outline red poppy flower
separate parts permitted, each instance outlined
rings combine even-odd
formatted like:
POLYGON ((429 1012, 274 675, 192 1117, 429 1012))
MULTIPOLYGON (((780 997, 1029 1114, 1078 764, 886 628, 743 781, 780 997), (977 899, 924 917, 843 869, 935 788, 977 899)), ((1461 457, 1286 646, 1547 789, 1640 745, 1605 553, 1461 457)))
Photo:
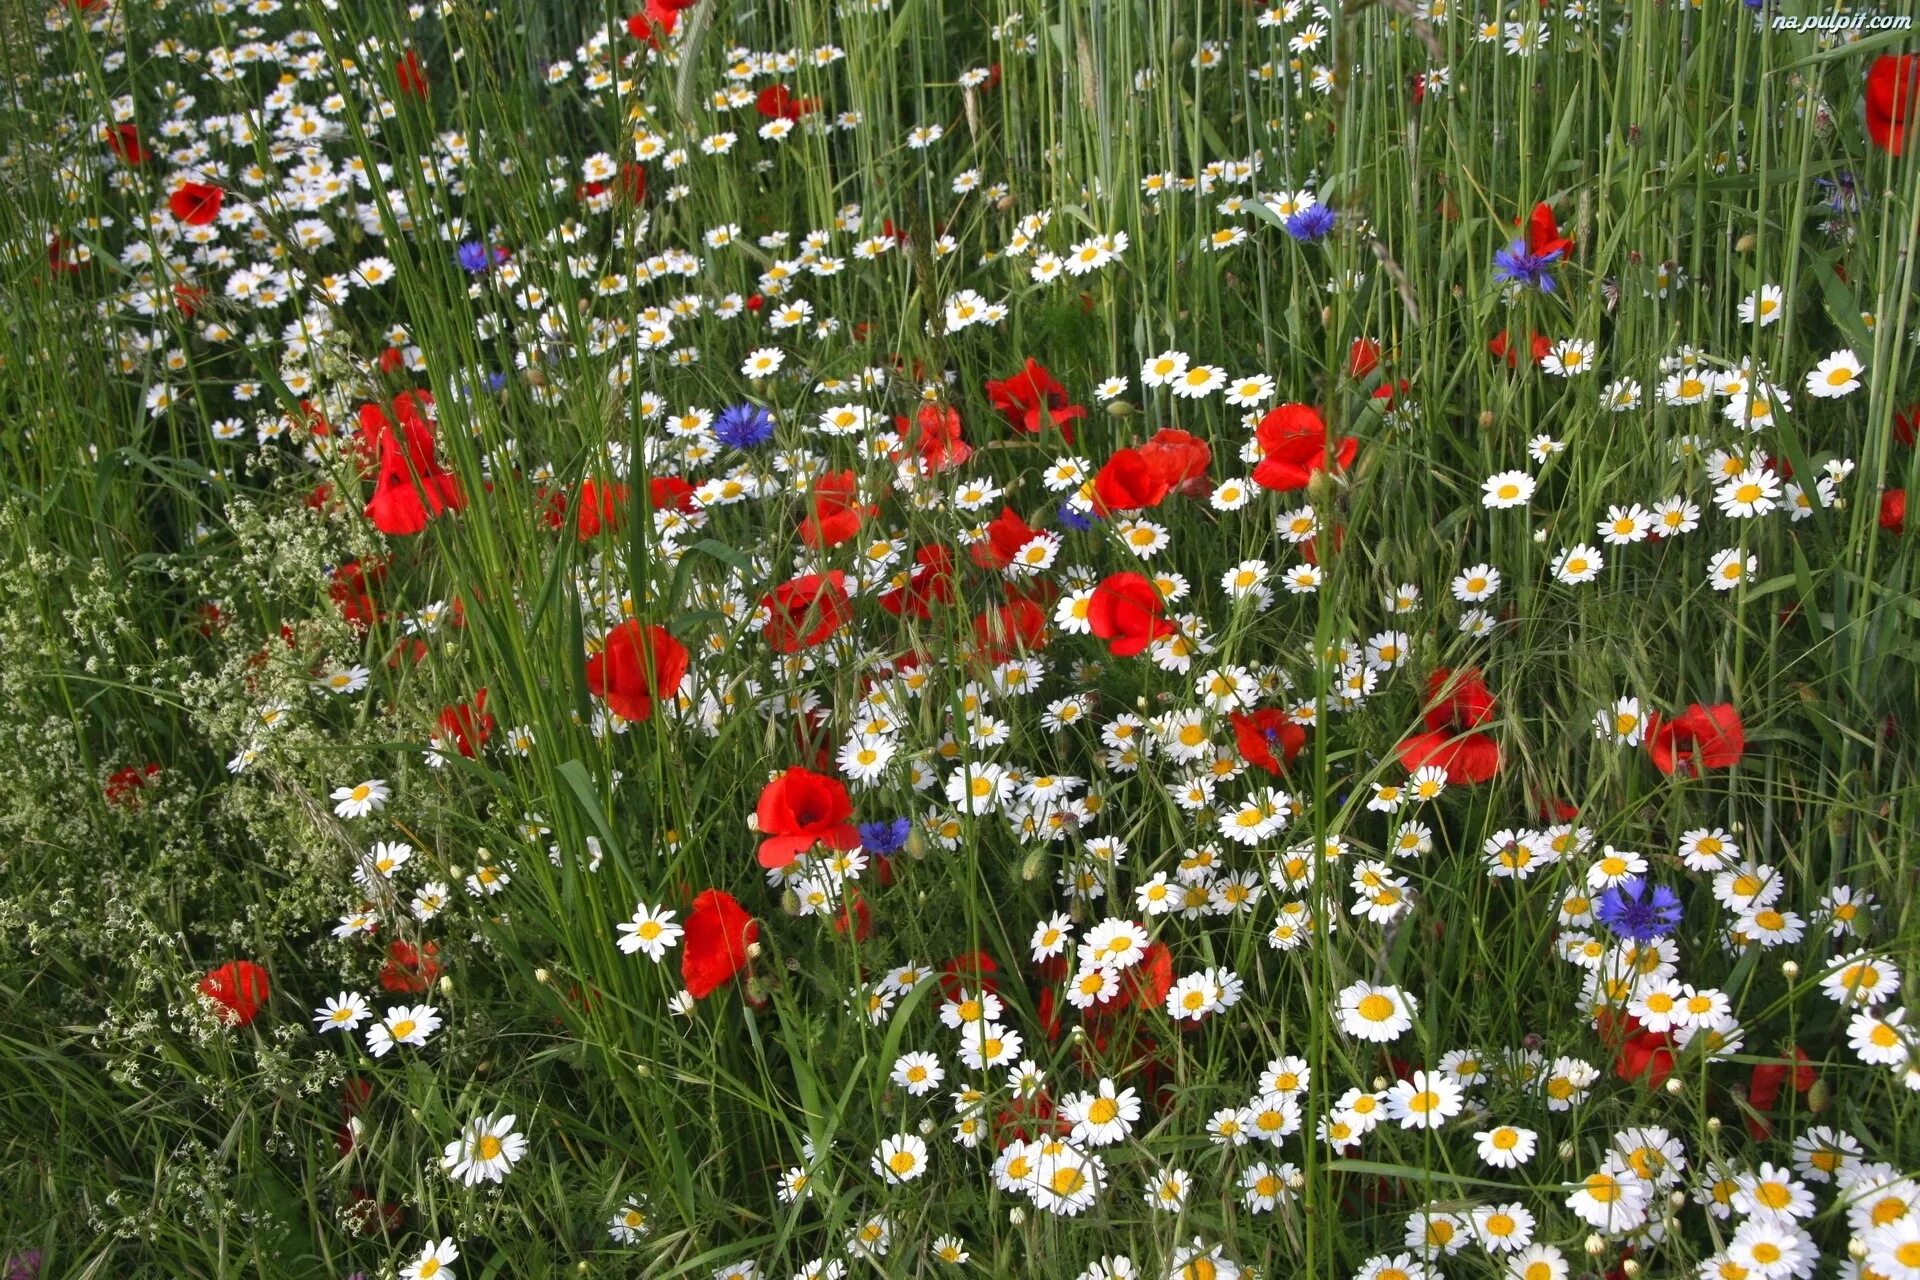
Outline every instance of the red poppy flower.
POLYGON ((1895 155, 1902 154, 1905 142, 1905 132, 1920 96, 1916 81, 1920 76, 1920 54, 1882 55, 1874 61, 1867 78, 1865 100, 1867 130, 1874 145, 1895 155))
POLYGON ((1028 525, 1020 514, 1008 505, 986 526, 987 537, 970 545, 969 552, 971 559, 981 567, 994 570, 1004 569, 1013 563, 1016 553, 1040 533, 1028 525))
POLYGON ((694 487, 681 476, 670 475, 650 478, 648 482, 649 506, 651 511, 671 510, 684 514, 690 514, 695 510, 694 487))
POLYGON ((483 686, 470 701, 452 705, 443 709, 438 716, 438 734, 441 744, 452 744, 464 758, 474 758, 491 735, 495 724, 494 718, 485 711, 487 691, 483 686))
POLYGON ((629 495, 628 487, 623 483, 588 480, 581 485, 579 504, 576 513, 576 535, 579 541, 589 541, 604 531, 615 532, 622 526, 629 495))
POLYGON ((148 780, 160 772, 161 766, 156 763, 150 763, 143 767, 127 766, 114 772, 104 785, 104 797, 109 804, 131 808, 139 807, 139 794, 144 788, 148 780))
POLYGON ((1501 761, 1499 746, 1491 733, 1476 731, 1493 720, 1497 705, 1476 669, 1456 674, 1444 667, 1435 671, 1429 679, 1426 731, 1409 736, 1397 746, 1398 759, 1409 772, 1431 765, 1445 769, 1449 783, 1475 784, 1487 781, 1498 771, 1501 761))
POLYGON ((253 1021, 269 997, 269 982, 266 970, 254 962, 242 960, 225 963, 209 972, 198 985, 198 990, 218 1007, 222 1021, 231 1026, 245 1026, 253 1021))
POLYGON ((611 710, 624 719, 639 722, 650 719, 656 697, 673 697, 688 669, 688 650, 661 625, 644 625, 631 618, 609 632, 601 651, 588 659, 585 669, 589 691, 606 699, 611 710))
MULTIPOLYGON (((1755 1110, 1763 1113, 1773 1111, 1790 1076, 1795 1093, 1806 1093, 1817 1081, 1817 1073, 1804 1049, 1794 1045, 1791 1051, 1792 1062, 1761 1062, 1753 1066, 1747 1091, 1747 1100, 1755 1110)), ((1772 1124, 1762 1117, 1746 1116, 1748 1132, 1758 1141, 1771 1136, 1772 1124)))
POLYGON ((1172 966, 1171 953, 1165 943, 1157 941, 1149 944, 1140 962, 1122 971, 1119 984, 1113 996, 1106 1001, 1093 1004, 1082 1012, 1083 1022, 1094 1023, 1109 1020, 1128 1008, 1146 1011, 1161 1007, 1172 984, 1172 966))
POLYGON ((1626 1082, 1642 1082, 1651 1090, 1661 1088, 1672 1073, 1676 1059, 1670 1034, 1662 1032, 1642 1031, 1625 1038, 1616 1059, 1615 1075, 1626 1082))
POLYGON ((1188 497, 1206 496, 1212 490, 1206 476, 1212 460, 1210 445, 1185 430, 1164 427, 1138 449, 1140 453, 1172 490, 1188 497))
POLYGON ((464 496, 455 477, 429 458, 423 467, 412 457, 412 449, 400 447, 393 435, 388 435, 383 442, 374 495, 365 506, 365 513, 381 532, 396 536, 409 536, 422 532, 431 517, 464 506, 464 496))
POLYGON ((852 619, 850 599, 845 589, 845 574, 838 569, 825 574, 810 574, 782 583, 762 601, 772 613, 764 631, 775 652, 791 653, 820 644, 852 619))
POLYGON ((763 117, 771 119, 783 119, 796 122, 817 108, 817 101, 810 98, 797 98, 785 84, 774 84, 763 88, 756 99, 756 111, 763 117))
POLYGON ((1893 488, 1883 491, 1880 498, 1878 520, 1881 527, 1891 533, 1897 535, 1903 534, 1907 503, 1904 488, 1893 488))
POLYGON ((621 163, 616 194, 632 205, 638 205, 644 202, 648 187, 647 171, 640 163, 631 161, 621 163))
POLYGON ((954 956, 941 966, 938 980, 943 998, 949 1002, 958 1002, 964 992, 995 994, 999 991, 996 976, 1000 971, 1000 967, 990 954, 982 950, 973 950, 954 956))
MULTIPOLYGON (((439 470, 431 416, 433 397, 429 391, 408 389, 397 393, 390 403, 391 413, 376 402, 363 403, 358 412, 359 435, 354 443, 365 466, 374 466, 396 431, 406 447, 409 462, 416 471, 425 473, 439 470)), ((316 435, 331 434, 331 426, 303 401, 301 406, 309 412, 311 432, 316 435)))
POLYGON ((1088 617, 1093 635, 1109 642, 1109 652, 1118 657, 1136 656, 1155 640, 1174 634, 1176 628, 1163 617, 1164 603, 1158 588, 1151 580, 1137 573, 1121 573, 1108 576, 1095 587, 1088 604, 1088 617))
POLYGON ((800 525, 800 536, 806 545, 816 549, 840 545, 857 535, 867 516, 873 514, 876 508, 858 503, 858 480, 855 472, 850 469, 820 475, 813 481, 809 498, 811 513, 800 525))
POLYGON ((1349 357, 1349 375, 1356 380, 1364 379, 1379 366, 1381 355, 1381 348, 1379 343, 1369 338, 1362 337, 1354 340, 1350 346, 1349 357))
POLYGON ((1357 452, 1358 442, 1354 437, 1342 437, 1329 451, 1326 427, 1318 409, 1305 404, 1290 403, 1277 406, 1262 417, 1255 431, 1263 455, 1252 478, 1265 488, 1283 492, 1306 488, 1313 474, 1331 465, 1343 469, 1351 464, 1357 452))
MULTIPOLYGON (((1512 347, 1508 331, 1503 330, 1488 343, 1488 349, 1495 357, 1504 359, 1509 369, 1517 366, 1517 351, 1512 347)), ((1534 364, 1539 364, 1552 349, 1552 341, 1541 334, 1530 334, 1529 344, 1531 358, 1534 364)))
POLYGON ((395 62, 395 71, 401 93, 423 100, 429 96, 430 84, 417 50, 408 49, 403 57, 395 62))
POLYGON ((1305 729, 1293 722, 1278 708, 1261 708, 1249 714, 1234 712, 1230 716, 1238 750, 1244 760, 1276 775, 1281 774, 1304 747, 1306 736, 1305 729))
POLYGON ((906 615, 924 620, 930 617, 931 606, 935 604, 951 604, 956 599, 952 572, 953 558, 948 548, 938 544, 930 544, 919 549, 904 585, 893 588, 879 595, 878 602, 883 609, 896 616, 906 615))
POLYGON ((972 456, 973 448, 961 437, 962 425, 958 412, 950 406, 937 404, 923 404, 911 420, 897 415, 895 421, 903 436, 907 449, 921 461, 928 471, 936 473, 965 463, 972 456))
POLYGON ((335 567, 329 587, 329 594, 345 620, 355 631, 364 631, 382 616, 369 588, 369 579, 377 580, 386 576, 384 563, 365 567, 358 561, 351 561, 335 567))
POLYGON ((691 911, 686 921, 681 962, 682 979, 689 994, 701 1000, 743 971, 749 959, 749 949, 758 937, 759 926, 728 892, 710 888, 694 898, 691 911))
POLYGON ((142 143, 137 126, 131 123, 121 123, 108 128, 105 133, 105 139, 110 150, 125 163, 131 166, 140 166, 146 164, 150 154, 142 143))
MULTIPOLYGON (((871 908, 858 888, 850 890, 851 908, 843 904, 834 921, 835 932, 845 937, 851 928, 855 942, 865 943, 872 933, 871 908)), ((886 861, 881 861, 881 867, 887 866, 886 861)))
POLYGON ((186 224, 199 226, 212 223, 219 213, 224 197, 224 190, 218 186, 187 181, 169 196, 169 209, 176 219, 186 224))
POLYGON ((1529 252, 1536 256, 1544 256, 1558 251, 1563 257, 1571 256, 1574 241, 1561 235, 1551 209, 1544 203, 1537 203, 1532 210, 1528 221, 1527 234, 1529 252))
POLYGON ((1702 705, 1694 702, 1682 715, 1670 720, 1665 719, 1656 711, 1648 711, 1643 739, 1647 752, 1661 772, 1671 775, 1679 767, 1694 777, 1703 770, 1730 768, 1742 758, 1745 744, 1743 724, 1737 711, 1729 704, 1702 705))
POLYGON ((63 236, 56 233, 49 238, 47 249, 47 257, 50 270, 57 275, 78 273, 82 266, 77 262, 69 259, 74 246, 63 236))
POLYGON ((378 972, 377 979, 384 990, 393 993, 424 993, 431 988, 442 972, 437 943, 430 941, 418 946, 397 938, 388 945, 386 959, 378 972))
POLYGON ((755 816, 759 832, 766 837, 759 846, 758 862, 768 870, 786 866, 801 854, 822 843, 843 851, 859 844, 858 830, 850 823, 853 807, 845 785, 834 777, 794 765, 765 785, 757 802, 755 816))
POLYGON ((1114 452, 1096 475, 1094 482, 1095 511, 1103 515, 1113 512, 1141 510, 1156 507, 1163 501, 1171 487, 1162 471, 1153 465, 1140 449, 1122 448, 1114 452))
POLYGON ((985 389, 994 407, 1014 428, 1030 433, 1040 433, 1049 425, 1058 427, 1067 444, 1073 442, 1072 421, 1085 415, 1085 407, 1069 405, 1064 389, 1045 367, 1029 357, 1021 371, 1008 379, 986 382, 985 389))
POLYGON ((1920 402, 1895 413, 1893 427, 1895 438, 1908 447, 1913 447, 1920 438, 1920 402))
POLYGON ((1018 656, 1022 652, 1044 648, 1047 637, 1047 620, 1045 612, 1031 600, 1020 598, 976 616, 974 623, 974 639, 981 659, 990 665, 997 666, 1018 656))

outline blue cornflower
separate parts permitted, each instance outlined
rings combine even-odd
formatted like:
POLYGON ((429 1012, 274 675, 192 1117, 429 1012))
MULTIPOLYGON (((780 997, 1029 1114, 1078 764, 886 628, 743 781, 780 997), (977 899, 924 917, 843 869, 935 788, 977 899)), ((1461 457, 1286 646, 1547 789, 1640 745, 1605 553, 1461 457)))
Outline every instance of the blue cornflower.
POLYGON ((487 375, 487 386, 490 391, 497 392, 503 390, 507 383, 506 374, 499 372, 494 372, 487 375))
POLYGON ((1516 240, 1506 249, 1495 253, 1494 262, 1496 281, 1513 282, 1533 287, 1543 292, 1553 292, 1556 286, 1548 270, 1562 257, 1562 250, 1555 249, 1543 254, 1533 254, 1525 240, 1516 240))
POLYGON ((1851 171, 1840 171, 1831 179, 1822 177, 1814 180, 1817 185, 1828 193, 1827 202, 1829 209, 1838 213, 1857 213, 1861 210, 1862 200, 1856 177, 1851 171))
POLYGON ((1595 914, 1600 922, 1617 935, 1639 942, 1648 942, 1667 936, 1677 928, 1682 918, 1682 906, 1674 891, 1663 885, 1649 886, 1643 877, 1631 877, 1608 889, 1596 903, 1595 914))
POLYGON ((488 270, 494 262, 494 256, 483 241, 467 241, 460 244, 456 250, 456 261, 467 272, 477 274, 488 270))
POLYGON ((716 418, 713 429, 715 437, 723 444, 739 450, 751 449, 767 442, 774 434, 775 425, 771 414, 759 406, 743 403, 726 408, 716 418))
POLYGON ((911 820, 905 817, 855 824, 864 851, 879 857, 889 857, 904 849, 911 833, 911 820))
POLYGON ((1093 527, 1094 520, 1091 515, 1078 510, 1070 502, 1062 501, 1056 511, 1061 524, 1076 531, 1085 531, 1093 527))
POLYGON ((1333 230, 1337 217, 1330 206, 1317 203, 1291 215, 1284 220, 1283 229, 1297 241, 1310 243, 1320 240, 1333 230))

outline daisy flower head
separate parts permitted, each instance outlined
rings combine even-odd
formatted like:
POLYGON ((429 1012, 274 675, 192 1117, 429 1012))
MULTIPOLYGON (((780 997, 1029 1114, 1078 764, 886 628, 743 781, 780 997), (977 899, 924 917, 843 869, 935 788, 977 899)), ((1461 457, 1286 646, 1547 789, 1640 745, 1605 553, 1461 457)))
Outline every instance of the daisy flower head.
POLYGON ((527 1144, 525 1136, 514 1131, 516 1117, 510 1114, 501 1117, 485 1116, 471 1121, 459 1138, 448 1144, 443 1154, 442 1167, 455 1180, 470 1188, 484 1181, 503 1182, 508 1172, 525 1155, 527 1144))
POLYGON ((417 1258, 399 1271, 401 1280, 454 1280, 455 1272, 450 1265, 459 1258, 459 1252, 452 1238, 447 1236, 436 1243, 428 1243, 417 1258))
POLYGON ((1598 550, 1582 542, 1558 553, 1552 562, 1551 573, 1561 584, 1578 585, 1594 581, 1605 566, 1605 559, 1598 550))
POLYGON ((1522 471, 1506 471, 1490 476, 1483 484, 1483 504, 1490 509, 1508 509, 1523 505, 1532 497, 1536 486, 1535 480, 1529 473, 1522 471))
POLYGON ((1844 397, 1862 387, 1861 376, 1865 368, 1851 349, 1842 349, 1832 353, 1824 359, 1806 376, 1805 387, 1807 393, 1815 398, 1830 399, 1844 397))
POLYGON ((1389 1043, 1411 1028, 1418 1006, 1413 997, 1394 986, 1382 986, 1364 982, 1354 983, 1341 991, 1338 996, 1337 1013, 1342 1029, 1352 1036, 1375 1043, 1389 1043))
POLYGON ((643 903, 637 905, 632 919, 619 924, 617 945, 624 954, 644 953, 650 961, 658 963, 664 958, 666 951, 677 943, 683 934, 683 927, 674 922, 676 911, 650 907, 643 903))
POLYGON ((327 998, 324 1005, 315 1009, 313 1015, 318 1031, 322 1033, 335 1030, 351 1033, 357 1030, 370 1014, 367 998, 359 992, 343 992, 338 995, 327 998))
POLYGON ((437 1009, 430 1005, 415 1006, 397 1006, 389 1008, 384 1018, 367 1029, 367 1045, 369 1053, 376 1058, 383 1057, 397 1045, 423 1046, 442 1023, 437 1009))
POLYGON ((344 819, 356 819, 364 817, 383 808, 391 793, 388 784, 383 779, 371 779, 354 785, 339 787, 331 793, 335 814, 344 819))
POLYGON ((1474 1134, 1479 1156, 1482 1162, 1495 1169, 1512 1169, 1529 1162, 1537 1146, 1537 1134, 1532 1130, 1509 1124, 1503 1124, 1474 1134))
POLYGON ((1460 1114, 1464 1106, 1465 1094, 1459 1085, 1443 1074, 1415 1070, 1409 1078, 1396 1081, 1387 1095, 1387 1115, 1406 1129, 1438 1129, 1449 1119, 1460 1114))

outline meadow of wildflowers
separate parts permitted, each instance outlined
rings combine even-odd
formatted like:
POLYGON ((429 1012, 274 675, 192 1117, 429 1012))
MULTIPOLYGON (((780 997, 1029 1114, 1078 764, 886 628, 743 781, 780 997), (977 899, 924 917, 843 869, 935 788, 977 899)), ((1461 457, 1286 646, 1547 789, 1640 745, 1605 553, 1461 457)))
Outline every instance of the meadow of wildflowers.
POLYGON ((1906 510, 1920 424, 1920 44, 1896 10, 1835 14, 1801 1, 651 0, 624 8, 528 1, 59 0, 0 9, 0 438, 0 1275, 78 1277, 866 1277, 1920 1280, 1920 1039, 1905 985, 1920 957, 1920 560, 1906 510))

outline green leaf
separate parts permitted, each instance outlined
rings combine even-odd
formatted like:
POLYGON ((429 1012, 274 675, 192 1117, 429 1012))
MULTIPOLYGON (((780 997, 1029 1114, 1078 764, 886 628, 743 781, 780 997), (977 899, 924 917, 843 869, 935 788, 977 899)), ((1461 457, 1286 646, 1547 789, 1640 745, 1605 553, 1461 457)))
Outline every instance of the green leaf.
POLYGON ((583 812, 599 837, 608 847, 608 852, 616 856, 624 856, 621 843, 614 834, 595 792, 591 778, 582 762, 576 758, 560 764, 557 771, 570 788, 583 812))

